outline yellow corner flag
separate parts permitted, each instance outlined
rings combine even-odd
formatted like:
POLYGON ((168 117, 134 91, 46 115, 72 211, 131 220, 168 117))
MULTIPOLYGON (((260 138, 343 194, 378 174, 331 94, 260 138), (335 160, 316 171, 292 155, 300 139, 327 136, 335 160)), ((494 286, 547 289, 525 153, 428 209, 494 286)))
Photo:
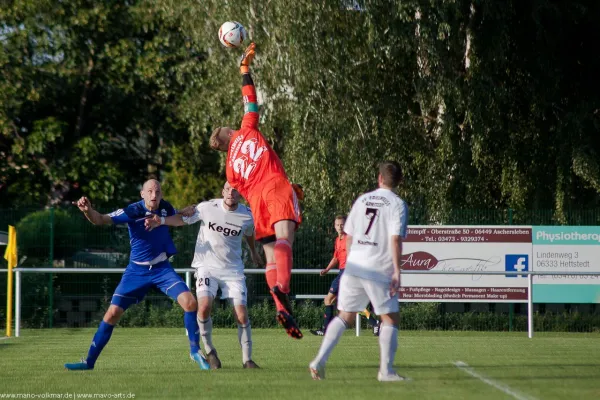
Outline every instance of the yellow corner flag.
POLYGON ((8 263, 7 296, 7 311, 6 334, 9 338, 11 336, 13 303, 13 268, 16 266, 18 257, 17 254, 17 239, 15 227, 9 225, 8 240, 8 244, 4 256, 8 263))

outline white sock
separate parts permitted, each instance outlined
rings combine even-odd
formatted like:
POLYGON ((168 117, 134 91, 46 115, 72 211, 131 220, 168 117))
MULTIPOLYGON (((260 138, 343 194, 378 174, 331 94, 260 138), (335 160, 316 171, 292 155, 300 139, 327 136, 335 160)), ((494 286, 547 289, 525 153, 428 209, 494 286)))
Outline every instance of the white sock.
POLYGON ((393 365, 398 343, 398 328, 393 325, 382 324, 381 324, 379 335, 380 353, 380 372, 385 375, 394 374, 393 365))
POLYGON ((251 331, 250 320, 244 325, 238 324, 238 337, 239 341, 242 351, 243 360, 243 364, 252 359, 252 344, 251 331))
POLYGON ((347 328, 347 325, 345 321, 338 317, 335 317, 329 324, 326 331, 320 348, 317 356, 311 363, 311 365, 325 365, 332 351, 337 344, 342 335, 347 328))
POLYGON ((200 331, 201 338, 203 345, 205 353, 207 354, 214 350, 214 347, 212 341, 212 333, 213 323, 211 317, 204 321, 203 321, 198 317, 197 319, 200 331))

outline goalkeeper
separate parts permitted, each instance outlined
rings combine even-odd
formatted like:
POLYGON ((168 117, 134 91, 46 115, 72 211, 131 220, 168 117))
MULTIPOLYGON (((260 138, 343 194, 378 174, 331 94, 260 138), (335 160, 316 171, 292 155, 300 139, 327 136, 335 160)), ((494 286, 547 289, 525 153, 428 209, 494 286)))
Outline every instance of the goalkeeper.
POLYGON ((249 68, 255 54, 255 44, 251 43, 242 56, 240 67, 242 78, 242 92, 245 112, 240 129, 236 131, 228 127, 219 127, 214 130, 210 138, 211 149, 227 152, 226 165, 227 180, 249 203, 255 222, 256 237, 263 245, 266 258, 266 279, 277 308, 276 318, 290 337, 301 340, 302 334, 293 317, 289 298, 292 263, 292 249, 295 233, 302 220, 298 201, 302 199, 301 189, 290 183, 281 160, 258 129, 259 116, 256 91, 249 68))

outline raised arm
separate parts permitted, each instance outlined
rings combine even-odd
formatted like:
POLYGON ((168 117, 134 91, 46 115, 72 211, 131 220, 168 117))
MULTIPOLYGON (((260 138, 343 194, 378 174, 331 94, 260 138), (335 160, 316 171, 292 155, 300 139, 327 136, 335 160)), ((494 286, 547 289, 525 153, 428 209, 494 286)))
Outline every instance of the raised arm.
POLYGON ((240 62, 240 72, 242 76, 242 93, 244 105, 244 116, 242 120, 242 127, 254 128, 255 130, 258 126, 259 116, 257 98, 255 86, 250 73, 250 66, 255 54, 255 44, 251 43, 245 51, 240 62))
POLYGON ((84 196, 80 198, 77 202, 72 202, 72 204, 76 205, 83 213, 90 222, 95 225, 107 225, 114 224, 110 216, 102 214, 97 211, 93 209, 91 203, 88 198, 84 196))

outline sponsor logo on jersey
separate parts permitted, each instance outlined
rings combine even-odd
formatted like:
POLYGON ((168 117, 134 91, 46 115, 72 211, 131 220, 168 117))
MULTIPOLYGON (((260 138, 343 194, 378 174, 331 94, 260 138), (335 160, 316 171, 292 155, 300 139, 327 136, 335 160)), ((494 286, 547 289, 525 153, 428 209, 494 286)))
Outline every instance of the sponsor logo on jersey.
POLYGON ((239 230, 235 230, 225 227, 225 228, 213 222, 209 222, 208 224, 208 228, 214 231, 218 232, 223 233, 224 236, 239 236, 241 233, 241 229, 239 230))
POLYGON ((167 215, 167 211, 165 209, 161 209, 161 216, 166 217, 167 215))
POLYGON ((365 203, 371 201, 379 201, 383 202, 387 207, 388 205, 389 207, 390 203, 389 199, 383 196, 374 195, 370 195, 362 199, 362 202, 365 203))
POLYGON ((242 145, 243 136, 238 136, 230 146, 230 153, 229 160, 228 160, 230 165, 233 165, 234 161, 237 157, 238 152, 239 152, 242 145))
POLYGON ((357 243, 363 245, 378 246, 378 243, 369 241, 358 240, 357 243))

